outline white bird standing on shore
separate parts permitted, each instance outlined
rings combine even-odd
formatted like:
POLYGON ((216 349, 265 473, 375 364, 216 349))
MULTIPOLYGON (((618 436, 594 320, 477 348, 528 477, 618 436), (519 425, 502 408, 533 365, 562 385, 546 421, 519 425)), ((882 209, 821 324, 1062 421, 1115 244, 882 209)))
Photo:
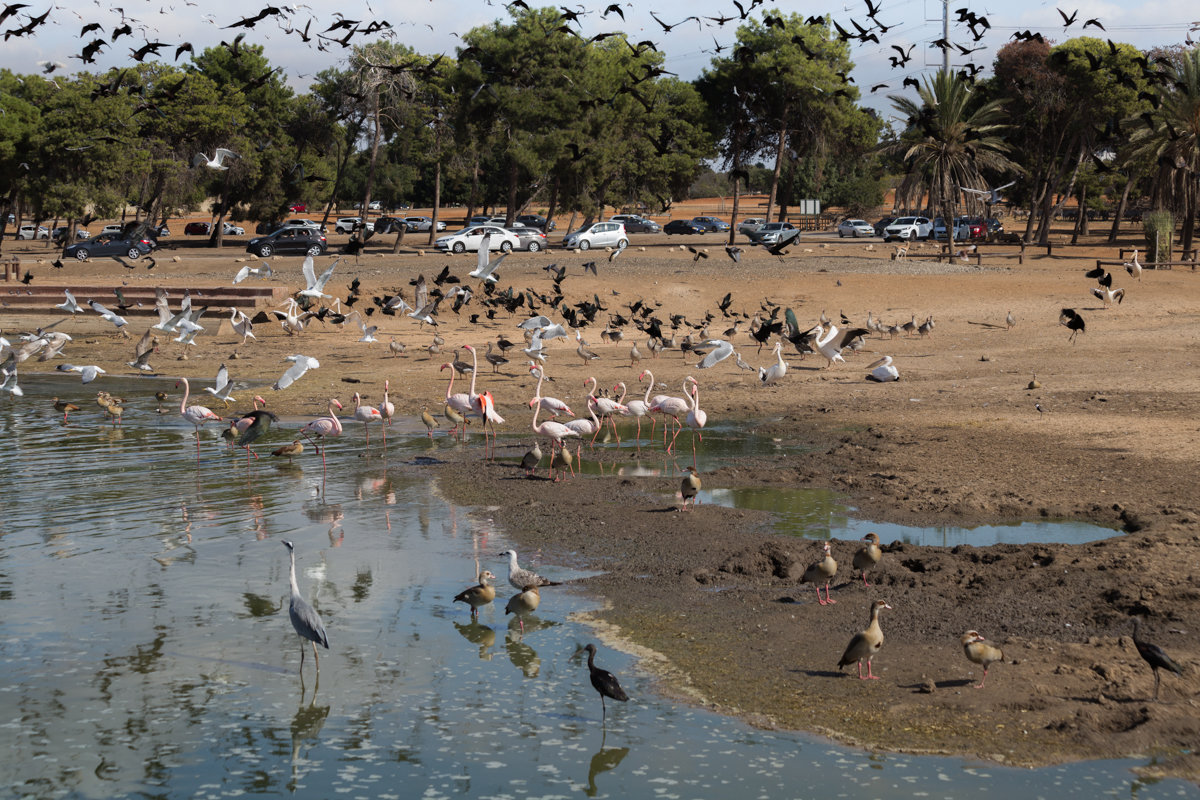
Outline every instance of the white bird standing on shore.
POLYGON ((898 381, 900 378, 898 369, 892 365, 892 356, 885 356, 867 366, 869 373, 866 379, 876 382, 885 382, 898 381))
POLYGON ((775 383, 781 380, 785 377, 787 370, 787 365, 782 356, 782 342, 777 340, 773 353, 777 359, 777 363, 768 368, 759 367, 758 376, 760 381, 763 385, 767 385, 775 383))
POLYGON ((253 332, 253 322, 243 311, 231 306, 231 325, 236 334, 243 337, 243 345, 250 338, 257 339, 253 332))
POLYGON ((1138 249, 1134 247, 1132 259, 1128 262, 1124 262, 1124 267, 1129 274, 1140 282, 1142 274, 1143 268, 1138 259, 1138 249))

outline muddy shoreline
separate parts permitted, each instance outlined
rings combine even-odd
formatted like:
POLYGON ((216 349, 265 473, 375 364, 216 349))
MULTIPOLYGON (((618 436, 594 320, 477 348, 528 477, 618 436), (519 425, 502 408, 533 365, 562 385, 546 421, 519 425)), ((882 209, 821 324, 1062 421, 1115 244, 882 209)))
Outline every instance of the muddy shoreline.
MULTIPOLYGON (((559 484, 527 479, 512 465, 524 447, 502 446, 497 464, 482 464, 478 433, 465 448, 438 447, 444 465, 395 467, 435 471, 443 494, 490 517, 547 572, 557 563, 603 570, 580 587, 612 605, 595 616, 625 639, 667 659, 663 687, 761 725, 812 731, 879 750, 967 754, 1018 766, 1140 754, 1164 755, 1156 769, 1197 780, 1200 768, 1190 750, 1199 737, 1196 617, 1200 609, 1200 499, 1194 474, 1200 453, 1200 381, 1194 358, 1200 339, 1200 282, 1190 270, 1147 272, 1139 283, 1115 276, 1128 293, 1123 305, 1105 310, 1091 295, 1083 271, 1138 239, 1055 248, 1055 256, 1014 259, 986 254, 983 267, 936 261, 916 250, 902 263, 864 242, 812 243, 780 260, 750 249, 734 268, 715 238, 696 241, 714 256, 697 262, 674 238, 648 237, 592 276, 580 267, 594 256, 557 251, 509 256, 500 285, 551 292, 547 264, 567 265, 563 305, 600 301, 606 309, 582 334, 601 358, 581 363, 573 337, 552 344, 545 391, 583 409, 585 380, 594 374, 605 389, 622 380, 634 396, 650 388, 638 376, 649 366, 658 391, 679 394, 686 375, 698 377, 710 422, 741 420, 759 436, 787 443, 787 455, 748 452, 701 474, 706 487, 832 488, 866 519, 927 526, 1076 518, 1124 531, 1111 539, 1084 545, 889 547, 867 589, 849 567, 858 542, 835 541, 834 605, 820 607, 798 577, 819 555, 820 543, 774 535, 768 513, 706 506, 682 515, 665 497, 677 491, 679 477, 594 476, 559 484), (870 312, 890 325, 933 316, 938 325, 928 336, 869 337, 862 352, 833 367, 789 352, 787 379, 767 388, 729 360, 705 372, 677 348, 650 359, 641 334, 627 323, 623 342, 601 339, 604 322, 633 316, 633 306, 682 319, 676 337, 727 334, 750 365, 770 364, 769 352, 746 334, 750 321, 791 307, 806 326, 825 313, 863 323, 870 312), (877 597, 894 606, 881 620, 886 641, 874 665, 880 681, 863 682, 834 665, 877 597), (1132 646, 1130 617, 1142 617, 1145 633, 1184 666, 1184 676, 1163 675, 1161 703, 1150 702, 1154 677, 1132 646), (993 665, 985 689, 975 690, 981 670, 963 657, 958 637, 973 628, 1005 648, 1006 663, 993 665), (865 364, 891 354, 902 376, 898 383, 867 383, 865 364), (1070 344, 1057 316, 1064 306, 1086 315, 1088 331, 1070 344), (630 363, 633 341, 644 349, 641 363, 630 363)), ((198 394, 224 362, 239 387, 239 411, 259 391, 277 414, 310 418, 324 413, 330 397, 378 402, 389 378, 392 401, 411 427, 423 407, 440 412, 455 347, 518 337, 528 308, 486 316, 482 290, 464 314, 440 313, 441 352, 430 352, 434 332, 410 319, 374 314, 380 345, 361 344, 355 325, 313 324, 296 336, 263 322, 248 345, 210 308, 200 346, 189 348, 164 337, 150 363, 160 375, 190 377, 198 394), (294 352, 318 357, 322 365, 282 392, 268 390, 294 352), (408 349, 396 357, 385 346, 392 338, 408 349)), ((25 249, 37 284, 165 285, 174 289, 228 285, 246 254, 182 250, 147 272, 104 261, 53 269, 37 244, 25 249)), ((127 376, 134 345, 153 318, 131 315, 129 339, 91 313, 64 322, 62 312, 22 313, 0 298, 3 334, 55 324, 74 338, 61 359, 127 376)), ((353 279, 362 283, 361 309, 375 306, 371 297, 406 291, 418 274, 435 275, 445 266, 465 276, 474 259, 406 251, 344 259, 329 287, 342 296, 353 279)), ((478 383, 494 394, 508 433, 529 432, 533 379, 516 349, 507 365, 479 370, 478 383)), ((277 259, 274 284, 299 289, 299 259, 277 259)), ((103 380, 61 393, 100 419, 93 398, 103 380)), ((127 421, 156 410, 149 390, 127 399, 127 421)), ((362 432, 356 423, 334 447, 360 447, 362 432)), ((32 359, 21 364, 21 376, 55 369, 32 359)), ((49 403, 48 397, 5 398, 0 402, 49 403)))

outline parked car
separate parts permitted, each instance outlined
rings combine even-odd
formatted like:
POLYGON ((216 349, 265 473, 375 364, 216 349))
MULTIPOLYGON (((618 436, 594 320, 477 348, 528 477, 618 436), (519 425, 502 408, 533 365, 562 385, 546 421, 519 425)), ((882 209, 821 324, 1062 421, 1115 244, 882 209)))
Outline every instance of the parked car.
POLYGON ((614 247, 618 249, 624 249, 628 244, 627 236, 624 225, 619 222, 605 221, 591 224, 566 235, 562 241, 565 248, 586 250, 592 247, 614 247))
POLYGON ((907 216, 898 218, 885 228, 883 237, 885 242, 895 239, 900 239, 904 241, 912 241, 918 239, 928 239, 932 231, 932 223, 927 217, 907 216))
MULTIPOLYGON (((954 236, 954 240, 960 242, 969 240, 972 236, 972 227, 960 217, 955 219, 954 236)), ((945 222, 942 217, 936 217, 933 222, 931 237, 937 240, 947 240, 947 230, 945 222)))
POLYGON ((20 240, 49 239, 50 235, 49 230, 44 226, 36 226, 31 224, 21 225, 15 237, 20 240))
POLYGON ((767 245, 773 245, 778 243, 782 237, 795 237, 795 226, 787 222, 768 222, 747 236, 756 243, 767 245))
POLYGON ((210 234, 211 230, 210 222, 189 222, 184 229, 184 235, 202 235, 206 236, 210 234))
POLYGON ((499 250, 507 254, 519 246, 519 238, 513 233, 500 227, 492 225, 474 225, 449 235, 438 238, 435 242, 435 247, 440 250, 446 250, 456 253, 461 253, 467 251, 478 251, 485 235, 490 235, 488 250, 499 250))
MULTIPOLYGON (((70 229, 65 226, 55 227, 51 234, 52 239, 57 243, 63 243, 70 229)), ((85 228, 77 228, 75 234, 75 240, 85 240, 90 237, 90 233, 85 228)))
MULTIPOLYGON (((429 232, 432 226, 432 219, 424 216, 410 216, 403 218, 409 231, 420 232, 429 232)), ((446 223, 440 219, 437 224, 437 233, 446 230, 446 223)))
POLYGON ((546 234, 539 229, 526 226, 511 226, 505 229, 513 233, 518 237, 519 241, 516 249, 525 250, 532 252, 536 252, 547 249, 548 243, 546 234))
POLYGON ((758 230, 762 225, 766 224, 767 220, 763 218, 745 218, 738 226, 737 232, 747 236, 751 233, 758 230))
POLYGON ((989 236, 993 236, 1004 232, 1004 227, 1002 222, 996 217, 989 217, 985 222, 987 230, 989 236))
POLYGON ((528 215, 520 215, 516 217, 516 222, 524 226, 538 228, 548 233, 556 229, 556 224, 551 220, 547 220, 544 216, 533 214, 528 215))
POLYGON ((114 223, 103 226, 100 232, 102 234, 119 234, 124 231, 126 223, 114 223))
POLYGON ((272 232, 282 226, 282 223, 275 221, 262 221, 257 224, 255 228, 256 235, 264 235, 272 232))
POLYGON ((470 217, 467 221, 467 226, 480 225, 486 225, 491 224, 492 217, 488 215, 477 215, 470 217))
POLYGON ((625 227, 626 232, 630 234, 635 233, 657 233, 662 231, 661 227, 655 222, 639 215, 615 215, 611 217, 609 221, 616 222, 621 222, 625 227))
POLYGON ((896 217, 892 216, 885 216, 874 224, 873 228, 874 230, 874 234, 878 236, 883 236, 886 228, 895 221, 896 217))
POLYGON ((705 231, 718 232, 726 232, 730 230, 730 225, 722 220, 718 218, 710 216, 699 216, 693 218, 692 222, 702 227, 705 231))
POLYGON ((108 232, 100 234, 83 242, 74 243, 64 248, 62 258, 74 258, 80 261, 87 261, 94 256, 122 256, 135 260, 153 251, 157 245, 153 239, 145 237, 126 237, 119 233, 108 232))
POLYGON ((293 213, 304 213, 307 211, 307 207, 306 203, 298 202, 291 204, 288 208, 288 210, 293 213))
POLYGON ((231 224, 226 221, 223 225, 223 235, 228 236, 245 236, 245 231, 243 227, 231 224))
POLYGON ((406 231, 410 229, 404 219, 385 215, 377 218, 373 224, 375 233, 379 234, 398 233, 402 228, 406 231))
POLYGON ((312 220, 299 218, 292 218, 284 221, 280 227, 296 225, 310 227, 318 231, 323 234, 327 232, 325 224, 320 224, 312 220))
POLYGON ((328 246, 325 235, 313 227, 298 225, 288 225, 264 236, 253 238, 247 244, 246 250, 262 258, 270 257, 271 255, 298 254, 317 255, 325 252, 328 246))
MULTIPOLYGON (((344 217, 338 219, 335 224, 335 233, 350 234, 354 232, 355 228, 363 225, 361 217, 344 217)), ((364 224, 368 231, 374 231, 374 227, 373 223, 368 221, 364 224)))
POLYGON ((870 237, 875 235, 875 228, 865 221, 860 219, 846 219, 837 226, 837 231, 840 239, 849 236, 856 238, 861 237, 870 237))
POLYGON ((681 234, 691 235, 692 234, 701 234, 705 232, 702 227, 689 220, 678 219, 669 221, 663 228, 663 232, 668 235, 681 234))

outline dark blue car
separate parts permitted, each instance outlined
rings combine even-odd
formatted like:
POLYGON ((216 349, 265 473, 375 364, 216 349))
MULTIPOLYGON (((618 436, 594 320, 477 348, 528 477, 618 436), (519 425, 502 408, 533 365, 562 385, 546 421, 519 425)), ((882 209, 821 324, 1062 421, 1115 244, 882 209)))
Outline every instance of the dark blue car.
POLYGON ((127 236, 120 233, 102 233, 90 239, 67 246, 63 252, 63 258, 74 258, 80 261, 87 261, 93 257, 103 257, 122 256, 134 260, 153 251, 157 245, 153 239, 143 236, 127 236))
POLYGON ((668 222, 663 228, 663 232, 669 235, 674 234, 701 234, 705 232, 704 228, 692 221, 679 219, 668 222))

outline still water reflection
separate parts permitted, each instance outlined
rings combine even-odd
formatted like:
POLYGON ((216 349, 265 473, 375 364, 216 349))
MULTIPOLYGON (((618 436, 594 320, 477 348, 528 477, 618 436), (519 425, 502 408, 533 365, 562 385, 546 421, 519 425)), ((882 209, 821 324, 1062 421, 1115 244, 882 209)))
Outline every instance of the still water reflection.
MULTIPOLYGON (((198 466, 190 427, 145 405, 117 430, 84 413, 65 427, 45 398, 51 387, 24 380, 27 396, 18 403, 0 400, 0 471, 6 483, 0 525, 0 772, 4 795, 37 797, 221 797, 240 794, 321 797, 724 797, 1079 796, 1200 797, 1200 790, 1179 781, 1140 784, 1128 769, 1139 762, 1099 762, 1033 771, 1012 770, 955 759, 871 755, 800 735, 765 731, 659 698, 628 655, 604 645, 596 661, 619 675, 633 701, 613 705, 605 727, 578 647, 593 637, 570 617, 593 601, 567 590, 547 591, 523 635, 502 609, 509 592, 497 554, 510 544, 482 513, 470 516, 442 499, 415 457, 438 454, 422 436, 389 436, 389 457, 361 457, 361 432, 353 429, 331 447, 324 486, 319 460, 307 453, 292 466, 223 449, 214 431, 204 432, 198 466), (287 619, 288 559, 280 538, 295 541, 300 589, 323 616, 332 642, 317 671, 297 672, 301 643, 287 619), (502 575, 500 596, 474 623, 452 596, 472 582, 481 565, 502 575)), ((573 576, 533 553, 522 553, 522 562, 558 579, 573 576)), ((290 441, 285 429, 273 441, 290 441)))

